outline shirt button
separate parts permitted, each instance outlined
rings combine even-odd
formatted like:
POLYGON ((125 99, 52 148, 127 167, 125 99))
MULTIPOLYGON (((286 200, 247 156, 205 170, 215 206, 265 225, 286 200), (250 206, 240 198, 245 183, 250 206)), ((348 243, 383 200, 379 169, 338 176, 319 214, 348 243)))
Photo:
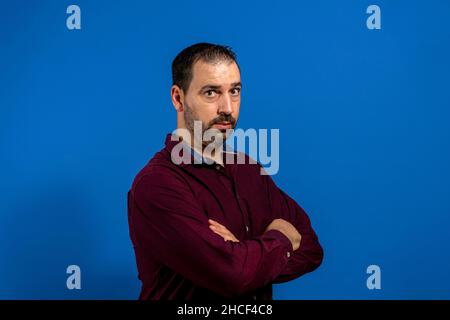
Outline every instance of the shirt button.
POLYGON ((216 169, 219 170, 220 170, 220 165, 216 165, 216 169))
POLYGON ((287 257, 290 258, 290 254, 291 256, 290 252, 287 252, 287 257))
POLYGON ((253 297, 253 300, 257 300, 257 296, 255 294, 253 297))

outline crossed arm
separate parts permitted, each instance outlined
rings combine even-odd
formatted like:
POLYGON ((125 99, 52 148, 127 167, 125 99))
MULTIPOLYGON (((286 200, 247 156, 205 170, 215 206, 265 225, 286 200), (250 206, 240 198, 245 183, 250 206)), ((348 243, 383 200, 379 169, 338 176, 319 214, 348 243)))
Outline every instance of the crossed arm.
MULTIPOLYGON (((272 212, 276 212, 279 218, 273 220, 268 226, 265 231, 276 230, 281 232, 290 240, 293 250, 292 255, 283 269, 272 282, 279 283, 290 281, 316 269, 322 263, 323 257, 323 249, 319 242, 318 238, 311 225, 310 219, 304 210, 291 198, 287 194, 277 187, 269 174, 261 177, 269 198, 272 212)), ((211 219, 208 220, 210 229, 220 236, 226 241, 240 242, 226 227, 211 219)))
MULTIPOLYGON (((274 219, 269 225, 264 232, 271 230, 278 230, 284 234, 290 241, 292 245, 294 251, 298 249, 300 245, 301 239, 301 235, 293 225, 287 221, 283 219, 274 219)), ((212 219, 208 219, 209 225, 212 231, 219 235, 226 241, 239 242, 239 240, 224 226, 216 221, 212 219)))
MULTIPOLYGON (((309 223, 298 209, 280 193, 281 198, 273 200, 273 209, 281 212, 280 218, 273 221, 262 235, 238 242, 226 228, 213 221, 208 221, 197 201, 183 180, 155 172, 150 176, 144 176, 132 189, 129 194, 129 201, 134 203, 130 215, 130 233, 133 243, 137 250, 142 250, 199 286, 205 287, 226 297, 238 296, 264 286, 270 283, 288 281, 314 269, 320 264, 322 255, 321 248, 309 223), (311 243, 318 244, 311 247, 311 243), (303 243, 308 244, 303 248, 303 243)), ((267 188, 274 188, 267 180, 267 188)))

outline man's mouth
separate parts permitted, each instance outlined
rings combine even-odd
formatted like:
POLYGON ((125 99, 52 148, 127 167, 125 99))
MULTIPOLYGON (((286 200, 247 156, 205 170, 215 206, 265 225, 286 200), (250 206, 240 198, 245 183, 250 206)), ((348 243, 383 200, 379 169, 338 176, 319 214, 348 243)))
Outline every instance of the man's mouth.
POLYGON ((216 128, 219 129, 226 129, 231 128, 231 122, 219 122, 221 123, 217 123, 212 126, 216 128))

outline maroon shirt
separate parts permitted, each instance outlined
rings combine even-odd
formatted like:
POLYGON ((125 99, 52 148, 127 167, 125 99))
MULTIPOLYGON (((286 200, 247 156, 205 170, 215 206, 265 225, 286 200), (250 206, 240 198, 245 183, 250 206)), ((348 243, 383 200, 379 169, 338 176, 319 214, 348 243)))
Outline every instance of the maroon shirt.
POLYGON ((130 236, 134 247, 139 277, 143 285, 139 299, 218 300, 237 299, 272 300, 272 284, 289 281, 317 268, 322 262, 323 250, 304 210, 293 200, 275 185, 270 176, 260 174, 260 164, 249 164, 249 159, 246 155, 246 164, 200 164, 174 164, 171 160, 171 150, 179 142, 171 141, 169 133, 164 148, 156 154, 137 175, 128 194, 128 215, 130 236), (263 231, 275 218, 282 218, 292 223, 302 236, 300 248, 294 252, 290 240, 278 230, 263 231), (209 228, 208 217, 222 224, 241 242, 226 241, 209 228))

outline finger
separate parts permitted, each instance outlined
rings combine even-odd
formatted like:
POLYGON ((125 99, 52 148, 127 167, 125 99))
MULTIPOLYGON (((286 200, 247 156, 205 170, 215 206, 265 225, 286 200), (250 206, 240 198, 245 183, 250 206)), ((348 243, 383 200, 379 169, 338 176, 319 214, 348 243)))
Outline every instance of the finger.
POLYGON ((209 219, 209 222, 213 225, 225 227, 225 226, 216 221, 212 219, 209 219))
POLYGON ((213 231, 214 232, 222 237, 225 241, 230 240, 230 241, 239 242, 232 233, 227 230, 227 231, 220 230, 213 226, 210 226, 210 227, 213 231))
POLYGON ((217 233, 218 233, 223 236, 227 235, 228 237, 230 234, 231 233, 227 230, 225 230, 219 227, 212 225, 210 225, 210 229, 217 233))
POLYGON ((226 227, 222 226, 214 226, 216 229, 221 231, 225 233, 231 233, 226 227))
POLYGON ((210 228, 214 231, 213 232, 217 234, 226 240, 230 239, 230 238, 229 234, 223 232, 216 229, 217 228, 212 227, 210 228))
POLYGON ((224 240, 225 241, 239 242, 240 241, 235 238, 227 235, 223 235, 219 234, 224 240))
POLYGON ((207 220, 209 221, 209 223, 213 225, 222 226, 221 224, 216 221, 212 219, 207 220))
POLYGON ((224 230, 228 230, 225 226, 213 220, 212 221, 211 225, 212 225, 224 230))
POLYGON ((209 228, 215 232, 225 233, 223 230, 218 227, 214 225, 210 225, 209 228))
POLYGON ((214 226, 216 225, 210 225, 210 228, 215 231, 219 232, 224 235, 226 235, 230 237, 234 237, 234 236, 229 230, 224 227, 214 226))
POLYGON ((208 220, 211 224, 209 226, 214 232, 222 236, 222 237, 235 242, 239 242, 239 240, 235 237, 233 233, 232 233, 224 226, 216 221, 212 219, 208 219, 208 220))

